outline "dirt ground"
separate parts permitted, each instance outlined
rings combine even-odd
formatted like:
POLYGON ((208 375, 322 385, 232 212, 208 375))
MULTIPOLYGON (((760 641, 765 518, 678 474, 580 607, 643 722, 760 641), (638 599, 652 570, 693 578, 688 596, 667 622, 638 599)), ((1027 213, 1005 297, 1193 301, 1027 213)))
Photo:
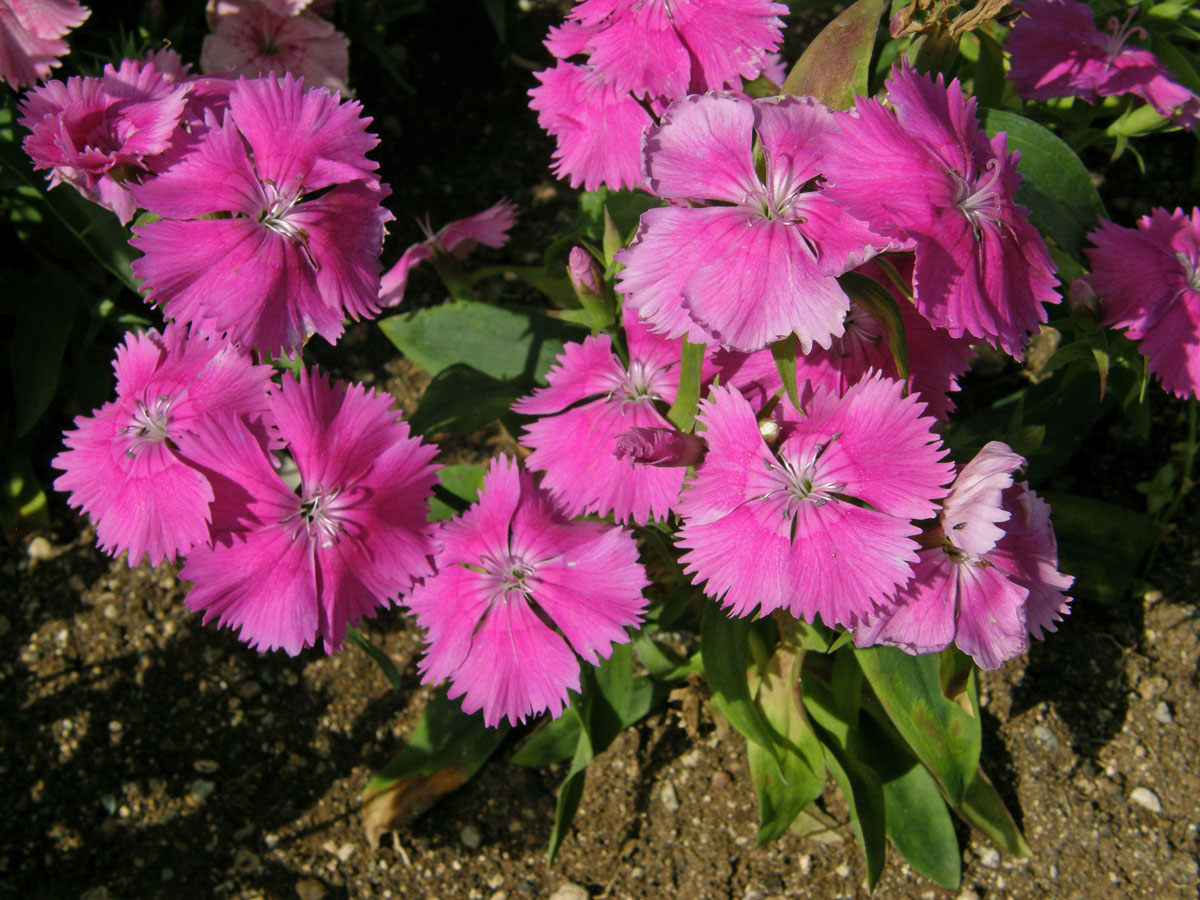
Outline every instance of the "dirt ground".
MULTIPOLYGON (((521 736, 515 732, 474 779, 374 850, 368 846, 358 815, 367 777, 401 747, 429 694, 417 678, 420 633, 399 609, 385 612, 363 630, 389 653, 405 678, 396 692, 360 651, 261 656, 187 611, 173 567, 131 569, 98 553, 89 527, 53 498, 53 528, 0 548, 0 897, 78 900, 323 900, 526 900, 694 900, 866 897, 861 857, 846 824, 845 804, 831 788, 822 801, 838 826, 817 839, 790 834, 766 847, 755 845, 757 813, 741 738, 720 721, 700 689, 680 696, 625 733, 592 764, 580 812, 553 868, 544 860, 562 768, 528 769, 510 763, 521 736)), ((982 680, 984 765, 1021 823, 1035 855, 1013 860, 961 825, 964 874, 960 892, 945 891, 912 871, 893 853, 874 897, 921 899, 1200 897, 1200 747, 1200 498, 1191 498, 1137 595, 1110 606, 1081 596, 1058 634, 982 680)), ((421 235, 411 221, 429 209, 448 218, 479 211, 506 194, 522 206, 511 258, 530 263, 569 213, 569 196, 547 174, 548 148, 523 103, 531 78, 520 58, 538 56, 535 37, 493 71, 487 35, 439 83, 438 130, 412 122, 435 88, 420 82, 399 115, 378 122, 394 169, 409 165, 411 185, 392 179, 396 199, 390 258, 421 235), (462 110, 468 102, 511 112, 512 128, 476 129, 462 110)), ((1177 436, 1179 407, 1167 405, 1146 460, 1110 450, 1096 469, 1086 460, 1076 476, 1098 495, 1141 507, 1133 485, 1151 476, 1177 436)), ((421 380, 369 326, 358 326, 347 336, 334 372, 391 389, 411 404, 421 380)), ((436 20, 415 21, 407 49, 437 59, 436 20)), ((493 432, 468 442, 472 448, 511 444, 493 432)), ((1090 445, 1101 451, 1120 437, 1101 428, 1090 445)), ((412 292, 437 292, 434 282, 418 272, 412 292)), ((525 30, 541 35, 545 13, 525 30)), ((372 110, 372 87, 359 94, 372 110)))

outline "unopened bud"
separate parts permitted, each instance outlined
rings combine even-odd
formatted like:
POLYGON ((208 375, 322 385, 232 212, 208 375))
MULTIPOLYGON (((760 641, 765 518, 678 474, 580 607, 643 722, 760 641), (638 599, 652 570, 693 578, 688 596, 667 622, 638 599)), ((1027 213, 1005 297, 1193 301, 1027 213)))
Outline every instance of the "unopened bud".
POLYGON ((590 254, 581 247, 573 247, 569 253, 567 270, 570 280, 577 294, 597 295, 601 292, 598 266, 590 254))
POLYGON ((1098 308, 1098 300, 1094 289, 1086 278, 1081 277, 1074 280, 1069 286, 1067 295, 1068 305, 1071 310, 1077 312, 1096 313, 1098 308))
POLYGON ((702 459, 707 448, 703 439, 668 428, 638 426, 617 435, 614 455, 619 459, 628 459, 635 463, 663 467, 684 467, 694 465, 702 459))

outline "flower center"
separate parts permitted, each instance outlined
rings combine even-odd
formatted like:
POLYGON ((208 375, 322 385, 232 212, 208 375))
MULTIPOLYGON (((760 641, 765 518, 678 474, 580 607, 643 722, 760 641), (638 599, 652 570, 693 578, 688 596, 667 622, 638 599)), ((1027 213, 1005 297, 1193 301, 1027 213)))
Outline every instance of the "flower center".
POLYGON ((1180 251, 1175 254, 1183 269, 1188 288, 1193 291, 1200 292, 1200 260, 1194 248, 1192 252, 1180 251))
POLYGON ((491 602, 507 602, 513 592, 527 598, 532 594, 526 579, 533 574, 534 568, 512 553, 506 553, 500 559, 487 554, 481 556, 480 561, 486 573, 491 576, 492 584, 491 602))
POLYGON ((271 180, 263 183, 264 192, 267 198, 267 207, 260 213, 259 222, 267 228, 303 247, 307 247, 308 233, 296 223, 288 219, 288 213, 299 201, 303 193, 303 188, 293 194, 283 194, 271 180))
POLYGON ((1131 26, 1130 22, 1137 11, 1137 6, 1131 8, 1123 23, 1115 16, 1111 17, 1108 22, 1108 27, 1111 33, 1105 40, 1105 50, 1109 58, 1110 64, 1121 52, 1131 36, 1136 35, 1144 41, 1147 37, 1147 33, 1145 29, 1139 26, 1131 26))
POLYGON ((301 501, 299 517, 304 523, 310 536, 317 539, 321 547, 329 547, 337 541, 342 532, 346 530, 346 512, 349 505, 347 495, 342 486, 328 490, 319 486, 314 489, 301 501))
POLYGON ((790 454, 782 455, 774 461, 763 459, 767 472, 768 490, 758 499, 774 502, 782 516, 790 525, 790 537, 794 541, 796 533, 796 519, 804 502, 819 507, 838 499, 837 495, 846 488, 845 482, 837 482, 822 474, 821 458, 832 441, 840 437, 840 433, 835 435, 828 442, 816 444, 805 454, 794 457, 790 454))
POLYGON ((987 162, 985 175, 973 183, 953 169, 946 170, 955 183, 954 205, 963 213, 970 223, 976 240, 981 240, 981 227, 988 222, 997 223, 1001 222, 1001 168, 998 161, 994 159, 987 162))
POLYGON ((660 399, 661 395, 656 383, 659 370, 652 368, 641 360, 633 359, 630 363, 626 374, 609 395, 618 400, 622 406, 660 399))
POLYGON ((128 457, 133 458, 149 445, 167 440, 169 436, 170 408, 175 399, 164 394, 147 404, 141 400, 136 401, 136 410, 131 417, 131 423, 123 429, 124 433, 131 436, 131 441, 125 452, 128 457))

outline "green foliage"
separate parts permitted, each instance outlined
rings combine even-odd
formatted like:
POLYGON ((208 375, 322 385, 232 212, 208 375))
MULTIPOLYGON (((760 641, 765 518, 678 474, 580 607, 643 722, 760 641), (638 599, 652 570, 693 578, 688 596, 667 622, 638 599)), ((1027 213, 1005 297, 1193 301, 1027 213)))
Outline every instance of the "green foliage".
POLYGON ((853 105, 854 97, 867 94, 871 56, 881 16, 887 5, 886 0, 856 0, 816 36, 792 69, 783 86, 782 93, 812 96, 834 109, 847 109, 853 105))

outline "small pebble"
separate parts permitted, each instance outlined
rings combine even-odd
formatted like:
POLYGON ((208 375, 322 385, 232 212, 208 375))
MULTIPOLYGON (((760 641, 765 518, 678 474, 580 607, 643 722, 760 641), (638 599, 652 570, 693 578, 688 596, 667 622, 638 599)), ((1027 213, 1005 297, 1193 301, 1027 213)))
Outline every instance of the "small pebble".
POLYGON ((1168 725, 1173 723, 1173 715, 1169 704, 1165 701, 1160 701, 1153 712, 1153 716, 1155 720, 1164 725, 1168 725))
POLYGON ((1163 693, 1169 686, 1168 680, 1162 676, 1156 675, 1142 680, 1138 686, 1138 692, 1144 700, 1153 700, 1163 693))
POLYGON ((219 765, 216 761, 205 759, 200 759, 193 762, 193 767, 199 774, 213 774, 219 769, 219 765))
POLYGON ((719 791, 725 788, 731 783, 732 779, 731 775, 727 772, 723 770, 719 770, 712 775, 710 782, 710 788, 714 791, 719 791))
POLYGON ((835 872, 836 875, 841 878, 847 878, 850 874, 850 868, 847 864, 843 863, 836 867, 835 872))
POLYGON ((660 792, 660 799, 664 808, 670 812, 675 812, 679 810, 680 804, 675 788, 672 782, 668 780, 664 782, 660 792))
POLYGON ((475 825, 465 825, 460 832, 460 839, 464 846, 472 850, 477 849, 481 846, 482 840, 482 836, 480 831, 475 825))
POLYGON ((999 851, 992 847, 982 847, 977 852, 981 864, 988 868, 998 868, 1000 864, 1000 855, 999 851))
MULTIPOLYGON (((40 561, 51 559, 54 554, 53 548, 49 541, 43 537, 39 536, 33 538, 30 542, 27 549, 27 555, 31 560, 40 561)), ((105 889, 96 889, 99 890, 107 890, 105 889)))
POLYGON ((1156 793, 1149 789, 1144 787, 1138 787, 1132 791, 1129 798, 1131 802, 1135 803, 1153 813, 1158 814, 1162 812, 1162 807, 1161 802, 1156 793))
POLYGON ((301 900, 323 900, 327 895, 327 890, 321 882, 315 879, 307 878, 297 882, 295 888, 297 894, 301 900))
POLYGON ((549 900, 589 900, 589 895, 586 889, 579 885, 568 882, 556 889, 554 893, 550 896, 549 900))
POLYGON ((191 783, 190 790, 191 795, 200 801, 206 800, 215 790, 216 786, 214 782, 203 779, 196 779, 191 783))
POLYGON ((1054 731, 1045 725, 1038 725, 1033 730, 1033 736, 1039 746, 1046 752, 1050 753, 1058 749, 1059 745, 1059 741, 1054 731))
POLYGON ((968 888, 963 890, 957 895, 956 900, 980 900, 979 894, 970 888, 968 888))
POLYGON ((497 873, 489 877, 486 882, 489 889, 495 891, 504 885, 504 875, 497 873))
POLYGON ((357 846, 348 842, 343 844, 337 849, 336 854, 337 858, 342 862, 346 862, 357 852, 357 846))

